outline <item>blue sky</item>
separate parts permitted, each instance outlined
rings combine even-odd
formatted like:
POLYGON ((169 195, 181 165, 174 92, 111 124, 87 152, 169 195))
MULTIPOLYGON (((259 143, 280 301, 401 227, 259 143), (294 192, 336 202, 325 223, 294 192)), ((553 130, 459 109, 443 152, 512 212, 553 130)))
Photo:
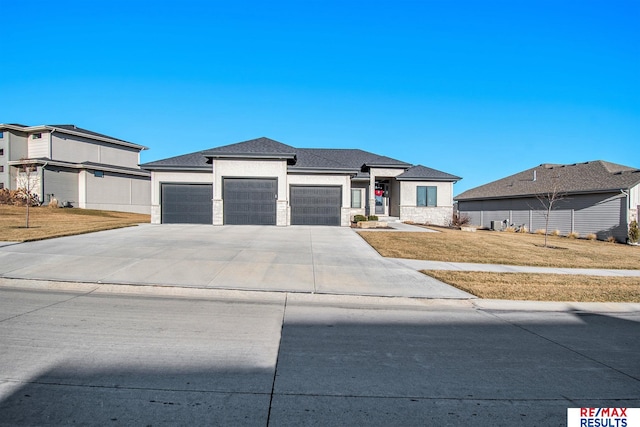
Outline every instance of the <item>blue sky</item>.
POLYGON ((3 22, 0 40, 3 55, 0 67, 0 122, 32 125, 69 123, 150 147, 142 156, 142 163, 263 136, 297 147, 360 148, 416 164, 421 164, 463 177, 455 186, 456 193, 543 163, 573 163, 600 159, 640 168, 640 1, 404 1, 226 1, 30 1, 0 0, 3 22))

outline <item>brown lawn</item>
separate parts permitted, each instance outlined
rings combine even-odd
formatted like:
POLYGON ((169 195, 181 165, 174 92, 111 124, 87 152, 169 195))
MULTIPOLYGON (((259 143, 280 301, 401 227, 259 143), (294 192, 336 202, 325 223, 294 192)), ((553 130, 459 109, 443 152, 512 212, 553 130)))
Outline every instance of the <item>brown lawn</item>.
POLYGON ((0 205, 0 241, 26 241, 86 233, 130 226, 137 224, 150 222, 150 216, 146 215, 120 212, 91 210, 72 208, 64 208, 34 207, 30 208, 30 226, 26 229, 26 207, 0 205))
POLYGON ((454 262, 482 263, 533 266, 576 268, 635 269, 640 269, 640 247, 614 243, 549 236, 549 245, 554 248, 544 247, 544 236, 533 234, 484 231, 479 230, 474 233, 448 229, 438 229, 438 233, 422 233, 398 232, 386 233, 361 231, 360 235, 383 256, 387 257, 454 262))
POLYGON ((468 272, 454 271, 435 271, 431 270, 422 272, 481 298, 490 299, 521 300, 589 302, 640 302, 640 279, 636 277, 612 277, 573 275, 510 273, 468 272))

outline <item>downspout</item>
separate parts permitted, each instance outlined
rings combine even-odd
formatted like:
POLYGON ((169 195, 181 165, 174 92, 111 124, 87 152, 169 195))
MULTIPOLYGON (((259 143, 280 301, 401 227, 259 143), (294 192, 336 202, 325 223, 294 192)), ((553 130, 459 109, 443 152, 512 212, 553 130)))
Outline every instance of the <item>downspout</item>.
POLYGON ((620 189, 620 192, 626 197, 625 210, 625 219, 627 230, 630 222, 629 213, 629 212, 631 208, 631 200, 630 193, 629 193, 623 189, 620 189))
POLYGON ((44 162, 42 166, 41 167, 41 179, 40 177, 41 185, 41 204, 43 204, 44 203, 45 193, 44 179, 45 173, 45 169, 48 164, 48 162, 44 162))

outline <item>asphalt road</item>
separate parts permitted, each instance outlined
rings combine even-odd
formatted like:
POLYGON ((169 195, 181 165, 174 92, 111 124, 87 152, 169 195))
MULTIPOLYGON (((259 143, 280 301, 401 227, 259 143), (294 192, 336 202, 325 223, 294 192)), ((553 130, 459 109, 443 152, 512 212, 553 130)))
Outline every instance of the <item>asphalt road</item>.
POLYGON ((602 312, 576 307, 538 304, 515 309, 489 302, 462 300, 431 300, 188 289, 69 284, 50 285, 3 279, 0 284, 0 425, 297 425, 565 425, 567 407, 640 407, 640 314, 636 311, 602 312))

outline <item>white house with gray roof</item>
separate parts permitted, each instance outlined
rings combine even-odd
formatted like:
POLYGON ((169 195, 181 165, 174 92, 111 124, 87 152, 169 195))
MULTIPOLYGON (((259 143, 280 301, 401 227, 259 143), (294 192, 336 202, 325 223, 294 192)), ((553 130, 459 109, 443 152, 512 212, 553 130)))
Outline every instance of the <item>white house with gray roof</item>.
POLYGON ((546 220, 546 208, 543 202, 548 195, 554 192, 559 196, 549 218, 549 231, 559 230, 561 234, 577 233, 583 237, 592 233, 602 240, 612 237, 623 243, 627 238, 629 222, 637 219, 640 202, 640 169, 599 160, 574 164, 544 164, 481 186, 466 191, 455 197, 460 214, 468 216, 472 224, 489 228, 493 220, 519 226, 524 225, 531 231, 545 228, 546 220))
POLYGON ((70 125, 50 125, 28 126, 16 124, 0 124, 0 188, 17 189, 25 179, 24 169, 29 167, 30 188, 42 203, 48 204, 54 198, 61 205, 92 209, 109 210, 149 214, 150 210, 150 172, 139 168, 140 152, 147 147, 70 125))
POLYGON ((348 226, 355 214, 394 217, 400 220, 445 225, 451 220, 453 209, 453 184, 461 178, 450 174, 357 149, 319 149, 297 148, 264 137, 143 164, 142 168, 151 171, 151 203, 152 223, 197 223, 210 224, 318 225, 348 226))

